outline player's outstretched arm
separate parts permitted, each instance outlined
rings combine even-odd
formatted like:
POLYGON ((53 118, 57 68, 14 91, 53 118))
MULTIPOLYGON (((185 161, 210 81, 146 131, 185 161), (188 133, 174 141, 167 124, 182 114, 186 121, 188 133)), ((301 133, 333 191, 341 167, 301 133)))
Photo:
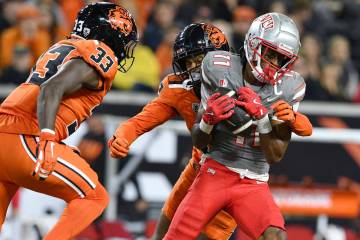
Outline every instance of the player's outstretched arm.
POLYGON ((129 148, 133 141, 143 134, 164 123, 176 115, 176 111, 172 107, 167 104, 163 103, 159 96, 146 105, 140 113, 119 125, 111 139, 110 138, 108 142, 108 146, 110 151, 110 155, 114 158, 125 158, 128 154, 129 148))

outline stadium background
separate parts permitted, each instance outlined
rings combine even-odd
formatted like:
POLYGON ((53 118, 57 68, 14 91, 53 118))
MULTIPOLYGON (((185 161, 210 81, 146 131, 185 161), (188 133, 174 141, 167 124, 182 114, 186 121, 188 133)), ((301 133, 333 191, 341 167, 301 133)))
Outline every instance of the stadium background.
MULTIPOLYGON (((284 0, 280 1, 242 0, 128 0, 116 1, 131 11, 136 18, 141 40, 135 52, 136 60, 134 66, 124 77, 122 73, 117 74, 111 93, 105 98, 105 103, 96 110, 96 114, 67 141, 81 147, 83 157, 90 162, 111 194, 111 204, 101 218, 83 235, 90 234, 94 230, 101 234, 103 239, 112 234, 125 239, 146 239, 151 233, 164 200, 190 156, 191 141, 184 124, 177 118, 158 129, 145 135, 135 142, 128 158, 121 160, 113 160, 108 155, 105 144, 118 123, 139 112, 144 104, 156 95, 157 86, 163 77, 171 71, 172 44, 176 35, 183 26, 192 22, 211 22, 224 31, 234 49, 241 47, 247 28, 256 16, 269 11, 282 12, 292 17, 298 25, 301 32, 302 47, 296 69, 305 78, 307 85, 305 100, 299 110, 309 116, 315 127, 313 136, 309 138, 294 137, 285 157, 280 164, 272 166, 270 182, 274 196, 286 218, 290 240, 303 239, 360 239, 359 201, 360 193, 360 109, 357 105, 360 101, 359 75, 360 67, 360 32, 358 28, 360 21, 360 0, 284 0)), ((67 36, 71 30, 78 10, 91 1, 77 0, 34 0, 30 1, 0 0, 0 98, 4 99, 16 85, 26 80, 29 70, 37 57, 53 43, 67 36)), ((1 234, 0 239, 40 239, 56 220, 64 206, 63 202, 22 189, 14 200, 1 234)), ((232 239, 247 240, 239 230, 232 239)))

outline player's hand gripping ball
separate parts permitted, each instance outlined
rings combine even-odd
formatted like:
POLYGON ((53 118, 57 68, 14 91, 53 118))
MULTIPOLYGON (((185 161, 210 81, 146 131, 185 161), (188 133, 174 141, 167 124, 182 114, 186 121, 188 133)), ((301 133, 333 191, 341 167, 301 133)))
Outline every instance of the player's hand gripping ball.
POLYGON ((235 101, 234 99, 227 95, 222 95, 218 92, 216 92, 210 96, 207 100, 206 104, 207 104, 206 108, 202 116, 202 121, 207 124, 212 126, 217 124, 222 121, 229 118, 234 112, 233 109, 235 105, 234 103, 235 101))
POLYGON ((238 98, 237 102, 236 100, 236 105, 242 107, 253 119, 258 120, 262 119, 264 117, 268 114, 268 111, 266 107, 262 104, 261 97, 254 91, 251 88, 247 87, 242 87, 237 90, 238 98))
MULTIPOLYGON (((234 112, 229 118, 223 121, 227 127, 231 130, 232 133, 236 135, 241 133, 252 125, 253 121, 251 117, 249 115, 241 106, 235 105, 234 109, 233 107, 234 112)), ((228 88, 222 87, 220 87, 215 90, 215 92, 219 92, 222 95, 227 95, 234 98, 236 100, 238 97, 235 91, 228 88)))

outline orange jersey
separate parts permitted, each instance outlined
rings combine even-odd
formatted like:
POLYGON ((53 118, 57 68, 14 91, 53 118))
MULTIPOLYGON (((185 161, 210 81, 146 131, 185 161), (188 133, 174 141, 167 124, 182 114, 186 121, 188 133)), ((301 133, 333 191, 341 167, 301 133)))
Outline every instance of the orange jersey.
POLYGON ((29 76, 26 82, 17 87, 4 101, 0 107, 0 132, 23 134, 34 135, 38 135, 39 131, 37 116, 37 100, 40 90, 40 85, 51 77, 67 62, 72 59, 81 58, 98 71, 99 81, 97 90, 92 89, 82 88, 75 92, 64 97, 60 104, 55 123, 55 129, 58 140, 62 140, 75 131, 82 122, 92 114, 92 110, 101 103, 104 97, 110 88, 118 66, 117 60, 112 50, 105 44, 96 40, 72 39, 61 41, 54 45, 38 59, 29 76))
POLYGON ((120 125, 116 131, 115 135, 118 137, 123 137, 131 144, 136 138, 169 120, 178 114, 185 120, 187 127, 190 131, 196 119, 196 115, 200 100, 192 89, 186 89, 183 84, 186 80, 184 77, 171 74, 164 78, 160 86, 159 95, 145 106, 141 112, 120 125))

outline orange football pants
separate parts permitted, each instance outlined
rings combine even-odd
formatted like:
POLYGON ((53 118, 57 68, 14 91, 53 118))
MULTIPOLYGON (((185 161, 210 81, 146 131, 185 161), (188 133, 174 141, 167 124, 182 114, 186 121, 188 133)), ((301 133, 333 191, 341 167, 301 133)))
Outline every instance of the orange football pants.
MULTIPOLYGON (((176 210, 187 193, 197 174, 200 168, 200 166, 194 158, 193 156, 178 179, 164 205, 162 212, 168 219, 172 220, 175 214, 176 210)), ((204 227, 202 231, 209 239, 218 240, 226 240, 230 238, 235 229, 237 225, 234 219, 226 212, 222 210, 204 227)))
POLYGON ((35 152, 37 142, 35 137, 16 134, 0 133, 0 229, 5 219, 7 209, 12 198, 20 186, 29 189, 62 199, 67 202, 67 206, 58 222, 44 239, 48 240, 57 239, 55 240, 69 239, 75 236, 101 214, 107 205, 109 200, 107 193, 103 186, 98 181, 97 174, 93 171, 84 159, 83 159, 69 147, 63 144, 56 143, 61 150, 54 172, 44 181, 39 181, 32 176, 32 172, 36 161, 35 152))

